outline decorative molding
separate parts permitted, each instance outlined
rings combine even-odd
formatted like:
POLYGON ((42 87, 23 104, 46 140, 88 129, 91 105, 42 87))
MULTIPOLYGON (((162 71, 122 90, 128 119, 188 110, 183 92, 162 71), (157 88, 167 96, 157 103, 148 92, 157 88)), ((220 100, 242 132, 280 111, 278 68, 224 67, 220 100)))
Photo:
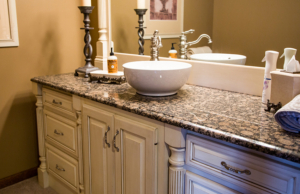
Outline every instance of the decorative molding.
MULTIPOLYGON (((8 47, 19 46, 18 28, 17 19, 16 4, 15 0, 7 0, 7 7, 4 6, 0 6, 0 19, 1 17, 1 13, 8 13, 8 19, 7 17, 9 23, 8 25, 10 32, 10 38, 6 39, 0 39, 0 47, 8 47), (7 10, 4 9, 8 8, 7 9, 7 10)), ((6 28, 0 24, 0 29, 1 27, 6 28)), ((4 19, 6 18, 5 16, 4 19)), ((0 31, 2 30, 1 28, 0 31)))
POLYGON ((37 175, 37 168, 39 167, 34 167, 29 169, 7 177, 0 179, 0 189, 4 188, 8 186, 12 185, 29 178, 33 177, 37 175))
POLYGON ((39 159, 41 163, 38 169, 38 180, 41 187, 45 188, 49 186, 49 179, 46 167, 45 145, 45 143, 43 121, 43 99, 42 95, 38 95, 36 96, 37 100, 36 105, 37 106, 36 111, 37 123, 38 139, 39 157, 40 155, 39 159))
POLYGON ((171 147, 169 146, 171 153, 171 155, 169 159, 169 163, 171 164, 169 168, 169 194, 184 194, 184 181, 185 171, 184 167, 185 161, 184 163, 185 153, 185 149, 183 148, 177 148, 171 147))
POLYGON ((82 116, 81 111, 76 111, 77 119, 76 123, 77 123, 78 141, 78 151, 79 169, 79 190, 81 194, 84 194, 84 185, 83 162, 83 154, 82 137, 82 116))

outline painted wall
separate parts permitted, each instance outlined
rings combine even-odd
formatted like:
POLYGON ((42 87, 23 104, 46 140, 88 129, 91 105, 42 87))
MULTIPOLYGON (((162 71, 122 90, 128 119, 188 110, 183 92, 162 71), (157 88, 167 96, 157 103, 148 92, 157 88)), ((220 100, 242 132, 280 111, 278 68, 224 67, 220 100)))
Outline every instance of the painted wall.
MULTIPOLYGON (((286 0, 288 1, 277 0, 214 0, 213 35, 213 52, 232 53, 247 55, 247 65, 258 66, 263 66, 266 64, 261 62, 264 56, 265 50, 275 50, 280 52, 280 56, 283 52, 284 48, 289 47, 300 49, 300 24, 300 0, 286 0)), ((283 68, 284 59, 279 59, 277 68, 283 68)), ((300 60, 300 55, 298 51, 297 59, 300 60)))
MULTIPOLYGON (((111 6, 112 34, 112 41, 114 41, 115 49, 116 52, 128 53, 133 54, 138 54, 138 47, 139 49, 137 31, 136 27, 138 26, 138 17, 134 10, 137 5, 137 0, 115 0, 111 2, 111 6)), ((213 7, 213 0, 185 0, 184 5, 184 30, 195 29, 195 33, 187 35, 188 41, 193 41, 197 39, 199 35, 204 33, 212 35, 213 7), (202 25, 196 25, 200 23, 202 25)), ((163 46, 160 50, 160 56, 168 57, 168 52, 171 48, 171 43, 179 43, 179 37, 176 39, 162 39, 163 46)), ((150 40, 145 40, 144 49, 145 47, 144 55, 150 55, 150 40)), ((207 41, 202 41, 195 45, 195 47, 200 46, 207 45, 207 41)), ((175 49, 178 50, 178 45, 175 45, 175 49)))
MULTIPOLYGON (((32 93, 30 78, 37 76, 73 72, 77 67, 82 66, 84 62, 83 49, 84 44, 83 41, 84 31, 80 30, 83 25, 83 17, 78 8, 79 1, 74 1, 50 0, 46 1, 28 0, 16 0, 20 47, 4 48, 0 48, 0 86, 1 90, 0 101, 0 179, 37 166, 39 163, 38 158, 35 105, 36 100, 32 93)), ((92 14, 97 17, 96 12, 92 14)), ((93 23, 97 24, 97 20, 93 23)))

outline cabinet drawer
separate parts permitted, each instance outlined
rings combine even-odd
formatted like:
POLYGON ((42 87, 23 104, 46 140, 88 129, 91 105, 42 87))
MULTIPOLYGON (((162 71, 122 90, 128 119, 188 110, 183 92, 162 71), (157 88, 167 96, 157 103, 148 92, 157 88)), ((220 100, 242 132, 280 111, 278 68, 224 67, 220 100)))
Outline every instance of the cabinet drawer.
POLYGON ((64 110, 66 110, 72 112, 73 108, 72 101, 72 97, 68 95, 51 90, 43 88, 43 103, 49 106, 52 106, 60 108, 64 110))
POLYGON ((278 163, 246 153, 240 150, 201 138, 190 135, 187 135, 187 144, 186 161, 187 165, 197 168, 218 177, 226 180, 256 193, 285 193, 292 194, 295 188, 295 181, 299 181, 299 171, 297 172, 291 168, 290 168, 278 163))
POLYGON ((74 189, 77 190, 78 186, 78 161, 62 152, 59 150, 48 144, 46 144, 46 146, 47 168, 48 172, 55 176, 60 180, 74 189))
POLYGON ((185 176, 185 194, 199 194, 203 193, 216 194, 240 194, 240 192, 238 192, 227 187, 218 183, 195 174, 191 172, 187 171, 185 176))
POLYGON ((77 136, 76 123, 63 117, 46 110, 44 110, 44 120, 45 132, 47 141, 48 141, 76 155, 77 157, 77 136))

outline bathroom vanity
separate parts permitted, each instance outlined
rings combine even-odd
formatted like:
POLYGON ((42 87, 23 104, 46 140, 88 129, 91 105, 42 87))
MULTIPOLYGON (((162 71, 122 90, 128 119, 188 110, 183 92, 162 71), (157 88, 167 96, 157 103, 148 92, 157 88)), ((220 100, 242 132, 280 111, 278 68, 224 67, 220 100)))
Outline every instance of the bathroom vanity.
POLYGON ((39 184, 44 187, 50 186, 59 193, 112 194, 159 194, 240 193, 252 193, 256 194, 271 193, 300 194, 300 135, 288 133, 281 129, 275 121, 272 113, 265 112, 260 97, 238 93, 186 84, 175 95, 167 97, 147 97, 140 95, 126 83, 121 85, 112 85, 86 82, 85 78, 75 77, 71 74, 60 74, 62 75, 45 76, 33 78, 33 90, 37 98, 37 117, 39 152, 41 164, 38 170, 39 184))

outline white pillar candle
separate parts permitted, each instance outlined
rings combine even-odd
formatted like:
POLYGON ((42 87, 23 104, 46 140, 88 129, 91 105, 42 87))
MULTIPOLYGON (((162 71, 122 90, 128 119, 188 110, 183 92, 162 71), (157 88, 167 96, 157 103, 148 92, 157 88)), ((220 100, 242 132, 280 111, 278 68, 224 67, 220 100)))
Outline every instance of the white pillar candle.
POLYGON ((91 0, 80 0, 80 6, 91 6, 91 0))
POLYGON ((137 9, 146 9, 146 1, 144 0, 137 0, 137 9))

